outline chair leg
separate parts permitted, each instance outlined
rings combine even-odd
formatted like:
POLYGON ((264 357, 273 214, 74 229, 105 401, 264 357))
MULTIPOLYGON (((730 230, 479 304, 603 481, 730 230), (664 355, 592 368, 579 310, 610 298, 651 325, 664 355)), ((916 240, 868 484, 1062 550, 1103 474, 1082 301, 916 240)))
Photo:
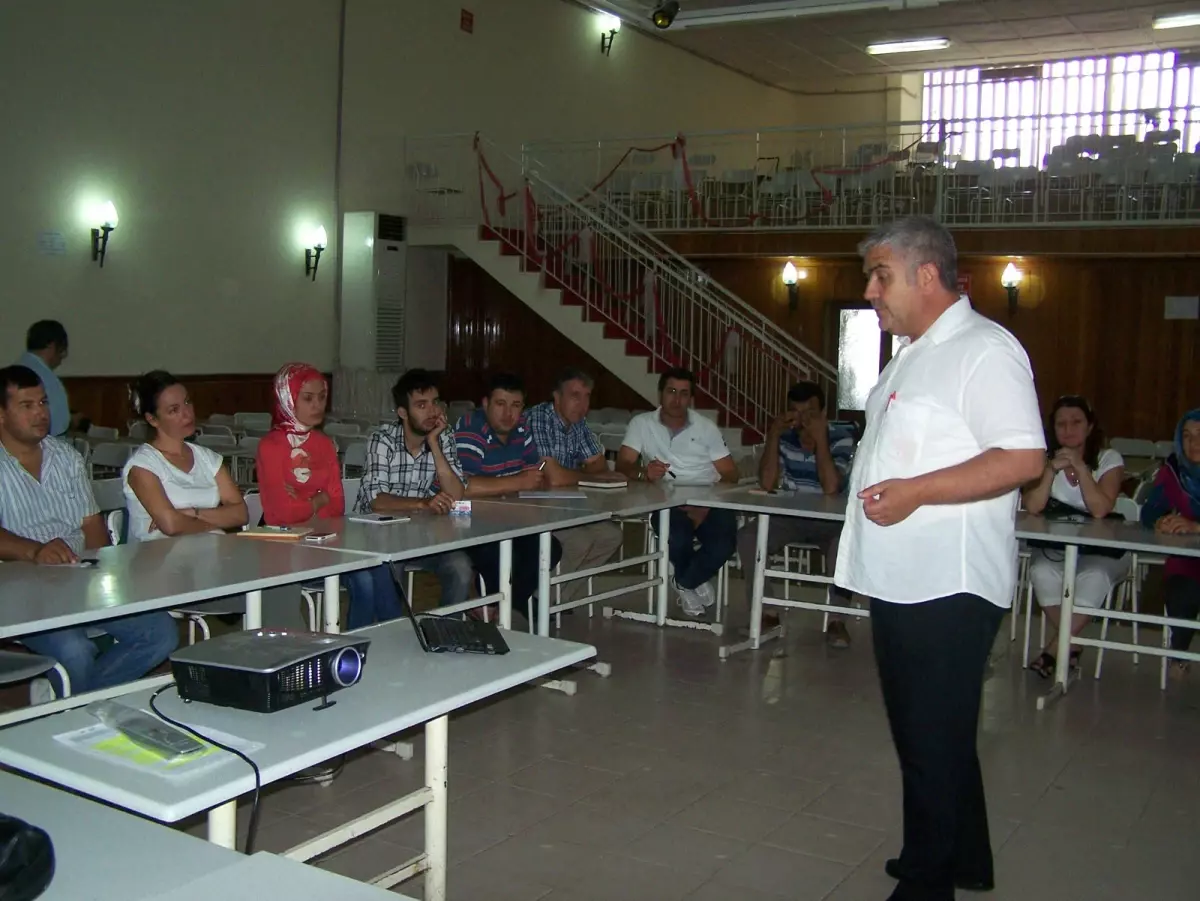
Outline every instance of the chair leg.
POLYGON ((316 589, 302 588, 301 593, 307 607, 308 615, 309 630, 315 632, 321 630, 320 616, 323 599, 323 589, 316 589))
POLYGON ((194 617, 189 616, 187 621, 188 623, 188 645, 190 646, 195 644, 196 638, 196 622, 194 617))
MULTIPOLYGON (((1165 691, 1167 687, 1167 677, 1169 664, 1170 662, 1168 657, 1164 656, 1161 658, 1160 673, 1160 690, 1165 691)), ((1171 636, 1171 628, 1168 626, 1164 626, 1162 632, 1161 647, 1165 650, 1169 648, 1171 636)))
MULTIPOLYGON (((1099 680, 1101 675, 1102 666, 1105 648, 1101 647, 1097 649, 1094 679, 1099 680)), ((1102 609, 1108 610, 1113 608, 1113 601, 1114 591, 1110 590, 1103 603, 1102 609)), ((1108 632, 1109 622, 1109 617, 1102 617, 1101 640, 1106 640, 1108 632)))
MULTIPOLYGON (((1139 611, 1139 588, 1137 575, 1139 567, 1137 555, 1133 553, 1130 573, 1131 577, 1129 583, 1129 595, 1132 613, 1137 615, 1139 611)), ((1139 645, 1139 624, 1135 619, 1132 623, 1132 640, 1134 645, 1139 645)), ((1133 655, 1133 662, 1136 667, 1139 661, 1139 655, 1136 651, 1133 655)))
MULTIPOLYGON (((786 544, 783 550, 784 556, 784 571, 791 572, 791 546, 786 544)), ((790 590, 791 580, 784 580, 784 599, 790 600, 790 590)))
POLYGON ((1029 665, 1029 649, 1031 626, 1031 616, 1033 604, 1033 592, 1032 581, 1026 586, 1025 611, 1024 634, 1024 642, 1022 664, 1023 668, 1027 669, 1029 665))
MULTIPOLYGON (((62 687, 62 692, 58 695, 58 699, 67 698, 71 696, 71 684, 70 677, 66 669, 56 660, 52 668, 59 675, 62 687)), ((1164 687, 1165 685, 1165 669, 1164 671, 1164 687)))

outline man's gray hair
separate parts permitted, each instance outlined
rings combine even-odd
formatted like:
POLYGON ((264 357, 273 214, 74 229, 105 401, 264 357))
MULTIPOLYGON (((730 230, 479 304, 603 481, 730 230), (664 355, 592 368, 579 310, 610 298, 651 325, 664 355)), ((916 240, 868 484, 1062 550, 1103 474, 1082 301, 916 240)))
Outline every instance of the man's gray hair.
POLYGON ((940 283, 949 291, 958 294, 957 275, 957 250, 953 237, 945 227, 930 217, 922 216, 910 216, 893 221, 878 228, 858 245, 858 252, 863 258, 871 251, 881 246, 889 246, 908 262, 908 281, 912 281, 918 268, 927 263, 934 265, 938 272, 940 283))
POLYGON ((561 393, 565 385, 571 381, 577 380, 583 383, 586 388, 590 389, 594 387, 594 380, 589 374, 580 369, 572 367, 568 367, 561 370, 557 375, 555 379, 553 391, 557 393, 561 393))

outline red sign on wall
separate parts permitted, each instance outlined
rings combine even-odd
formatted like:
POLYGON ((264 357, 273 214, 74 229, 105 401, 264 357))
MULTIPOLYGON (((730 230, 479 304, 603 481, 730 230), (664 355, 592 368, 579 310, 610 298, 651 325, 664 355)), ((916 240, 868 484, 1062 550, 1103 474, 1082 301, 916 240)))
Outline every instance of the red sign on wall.
POLYGON ((460 24, 461 30, 467 33, 473 33, 474 15, 471 11, 462 8, 460 16, 460 24))

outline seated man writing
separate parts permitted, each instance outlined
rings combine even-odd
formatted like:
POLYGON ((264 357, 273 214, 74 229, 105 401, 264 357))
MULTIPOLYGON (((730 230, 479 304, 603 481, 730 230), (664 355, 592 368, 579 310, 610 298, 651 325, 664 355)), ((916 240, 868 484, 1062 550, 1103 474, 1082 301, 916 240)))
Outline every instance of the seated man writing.
MULTIPOLYGON (((716 424, 691 409, 696 380, 690 371, 678 367, 666 371, 659 377, 660 408, 635 416, 631 421, 618 456, 617 469, 631 479, 669 484, 710 485, 719 481, 734 484, 738 481, 737 467, 716 424)), ((732 510, 686 507, 671 509, 668 554, 674 570, 674 581, 685 614, 696 617, 716 601, 716 589, 711 583, 735 550, 737 531, 736 516, 732 510)))
MULTIPOLYGON (((825 415, 824 396, 819 386, 811 382, 799 382, 788 391, 788 410, 774 421, 768 431, 759 471, 759 487, 769 491, 781 487, 788 491, 834 495, 844 491, 855 446, 853 436, 849 429, 831 427, 825 415)), ((773 516, 770 520, 766 551, 770 556, 790 544, 817 545, 824 555, 827 575, 833 573, 842 523, 787 516, 773 516)), ((747 585, 753 572, 757 540, 757 520, 752 518, 738 534, 738 551, 747 585)), ((825 639, 832 648, 849 648, 850 636, 841 617, 831 613, 825 639)), ((850 594, 840 587, 830 585, 831 602, 844 606, 849 604, 850 594)))
MULTIPOLYGON (((406 514, 421 512, 443 515, 448 514, 456 501, 463 497, 465 479, 455 447, 453 430, 448 428, 445 412, 440 403, 437 384, 431 373, 422 369, 411 369, 399 378, 392 391, 398 422, 383 426, 373 432, 369 441, 365 467, 354 509, 358 513, 391 513, 406 514)), ((404 567, 435 573, 441 585, 440 605, 459 604, 468 599, 473 571, 471 560, 460 550, 405 561, 404 567)))
MULTIPOLYGON (((525 414, 537 451, 545 463, 545 471, 550 487, 575 486, 582 480, 626 482, 626 476, 609 471, 602 448, 586 422, 593 385, 592 377, 580 370, 568 368, 557 376, 552 400, 533 407, 525 414)), ((563 546, 561 571, 570 572, 589 569, 605 564, 615 555, 621 544, 622 532, 615 522, 600 522, 555 532, 554 536, 563 546)), ((582 598, 587 588, 587 580, 581 579, 562 586, 562 601, 569 602, 582 598)))
MULTIPOLYGON (((107 546, 109 541, 81 456, 70 444, 49 435, 50 417, 46 394, 36 373, 24 366, 14 365, 0 370, 0 389, 4 392, 0 415, 0 560, 25 561, 41 565, 60 565, 78 562, 81 553, 107 546)), ((59 661, 69 675, 73 695, 138 679, 163 662, 179 642, 178 628, 165 610, 105 620, 100 624, 115 643, 102 653, 81 627, 31 634, 20 639, 30 650, 59 661)), ((37 683, 32 693, 34 702, 50 699, 44 683, 37 683)), ((61 697, 63 688, 54 674, 53 693, 61 697)))
MULTIPOLYGON (((547 481, 538 450, 524 417, 525 388, 522 381, 514 374, 497 374, 491 378, 481 408, 460 420, 456 428, 457 450, 467 479, 466 497, 470 499, 494 498, 544 488, 547 481)), ((525 615, 527 602, 536 592, 539 573, 538 534, 516 538, 512 544, 511 586, 512 610, 525 615)), ((467 552, 491 593, 499 589, 499 545, 494 543, 470 548, 467 552)), ((562 557, 562 546, 557 539, 551 538, 551 569, 562 557)), ((534 599, 535 618, 537 603, 549 602, 544 599, 534 599)))

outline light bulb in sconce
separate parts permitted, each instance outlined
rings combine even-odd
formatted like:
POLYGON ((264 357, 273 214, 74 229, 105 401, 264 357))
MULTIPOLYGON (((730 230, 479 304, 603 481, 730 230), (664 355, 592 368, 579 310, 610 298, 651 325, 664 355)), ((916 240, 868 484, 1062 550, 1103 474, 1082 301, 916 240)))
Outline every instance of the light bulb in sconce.
POLYGON ((92 256, 93 261, 98 261, 100 267, 103 267, 110 235, 117 226, 118 222, 118 215, 113 201, 109 200, 97 206, 93 217, 96 224, 91 228, 92 256))
POLYGON ((311 276, 311 280, 315 281, 320 258, 327 245, 327 234, 324 226, 316 226, 311 235, 311 247, 305 248, 305 276, 311 276))
POLYGON ((799 278, 799 272, 793 262, 790 259, 783 268, 782 275, 782 280, 785 285, 790 286, 795 286, 799 278))
POLYGON ((610 55, 615 38, 621 27, 621 19, 609 13, 600 13, 598 17, 601 34, 601 53, 606 56, 610 55))
POLYGON ((1006 290, 1008 297, 1009 316, 1015 315, 1018 307, 1020 285, 1024 276, 1011 260, 1006 266, 1001 275, 1001 284, 1006 290))
POLYGON ((807 279, 807 270, 797 268, 792 260, 788 260, 782 271, 781 279, 787 289, 788 295, 789 310, 794 312, 798 307, 799 293, 798 282, 807 279))

